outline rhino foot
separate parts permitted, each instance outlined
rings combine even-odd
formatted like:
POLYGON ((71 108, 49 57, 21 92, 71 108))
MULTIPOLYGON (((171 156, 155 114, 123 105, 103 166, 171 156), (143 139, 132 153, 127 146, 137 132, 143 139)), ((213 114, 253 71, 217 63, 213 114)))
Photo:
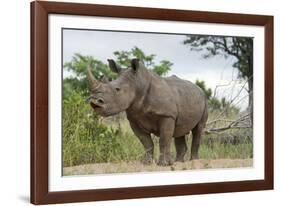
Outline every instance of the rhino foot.
POLYGON ((190 160, 190 161, 199 159, 198 153, 197 155, 191 155, 190 160))
POLYGON ((160 166, 166 166, 174 164, 173 163, 173 161, 170 155, 160 155, 159 160, 157 164, 160 166))
POLYGON ((185 162, 184 156, 178 156, 180 157, 177 156, 175 161, 178 162, 185 162))
POLYGON ((153 162, 153 156, 150 154, 145 154, 144 157, 143 157, 141 162, 144 164, 149 165, 147 164, 152 164, 153 162))

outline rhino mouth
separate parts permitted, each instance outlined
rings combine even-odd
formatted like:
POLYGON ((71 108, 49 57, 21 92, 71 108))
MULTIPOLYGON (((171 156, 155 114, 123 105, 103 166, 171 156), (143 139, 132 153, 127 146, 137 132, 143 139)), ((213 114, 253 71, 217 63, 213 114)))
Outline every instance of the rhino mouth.
POLYGON ((90 102, 90 103, 91 106, 94 110, 104 108, 102 106, 94 103, 95 102, 90 102))

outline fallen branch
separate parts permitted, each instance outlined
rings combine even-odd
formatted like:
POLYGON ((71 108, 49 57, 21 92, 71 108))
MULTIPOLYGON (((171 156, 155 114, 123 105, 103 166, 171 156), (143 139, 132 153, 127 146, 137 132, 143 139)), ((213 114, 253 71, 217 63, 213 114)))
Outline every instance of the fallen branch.
MULTIPOLYGON (((251 113, 249 113, 241 117, 236 120, 230 122, 227 126, 216 128, 211 128, 204 131, 204 133, 208 134, 212 132, 217 132, 224 131, 230 129, 238 129, 251 128, 251 126, 249 125, 239 125, 239 123, 243 122, 245 120, 249 117, 251 113)), ((215 121, 218 121, 218 119, 213 121, 209 123, 206 124, 209 124, 215 121)))
POLYGON ((210 125, 218 122, 232 122, 236 120, 226 119, 216 119, 211 121, 210 121, 206 123, 206 125, 210 125))
POLYGON ((223 131, 229 129, 238 129, 253 128, 250 126, 225 126, 227 127, 216 128, 212 128, 204 131, 204 133, 209 134, 213 132, 218 132, 223 131))

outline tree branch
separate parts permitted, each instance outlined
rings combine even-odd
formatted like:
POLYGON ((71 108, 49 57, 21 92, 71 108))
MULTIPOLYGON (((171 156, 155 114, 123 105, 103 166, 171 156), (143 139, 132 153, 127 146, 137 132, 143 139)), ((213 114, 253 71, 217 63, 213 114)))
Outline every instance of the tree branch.
MULTIPOLYGON (((212 128, 204 130, 204 133, 208 134, 212 132, 217 132, 224 131, 230 129, 234 129, 249 128, 253 128, 249 125, 239 125, 239 123, 243 122, 245 120, 250 117, 251 113, 247 113, 247 114, 241 117, 236 120, 230 122, 227 126, 216 128, 212 128)), ((211 121, 213 122, 208 122, 207 125, 213 123, 217 121, 221 121, 218 119, 216 120, 211 121)))
MULTIPOLYGON (((245 83, 244 83, 239 91, 235 97, 231 99, 231 101, 229 102, 229 106, 230 105, 234 102, 237 97, 239 97, 240 94, 244 88, 247 82, 246 80, 245 83)), ((220 113, 218 114, 220 115, 217 115, 216 119, 222 116, 222 114, 224 114, 227 108, 226 108, 220 113)))

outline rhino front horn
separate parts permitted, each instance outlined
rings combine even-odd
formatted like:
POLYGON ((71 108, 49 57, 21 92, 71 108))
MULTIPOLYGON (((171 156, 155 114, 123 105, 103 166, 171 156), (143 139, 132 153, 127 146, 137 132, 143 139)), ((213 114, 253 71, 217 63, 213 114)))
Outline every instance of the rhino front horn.
POLYGON ((87 72, 87 76, 91 89, 96 89, 100 84, 100 82, 96 80, 94 76, 91 71, 91 67, 89 66, 88 65, 87 72))

